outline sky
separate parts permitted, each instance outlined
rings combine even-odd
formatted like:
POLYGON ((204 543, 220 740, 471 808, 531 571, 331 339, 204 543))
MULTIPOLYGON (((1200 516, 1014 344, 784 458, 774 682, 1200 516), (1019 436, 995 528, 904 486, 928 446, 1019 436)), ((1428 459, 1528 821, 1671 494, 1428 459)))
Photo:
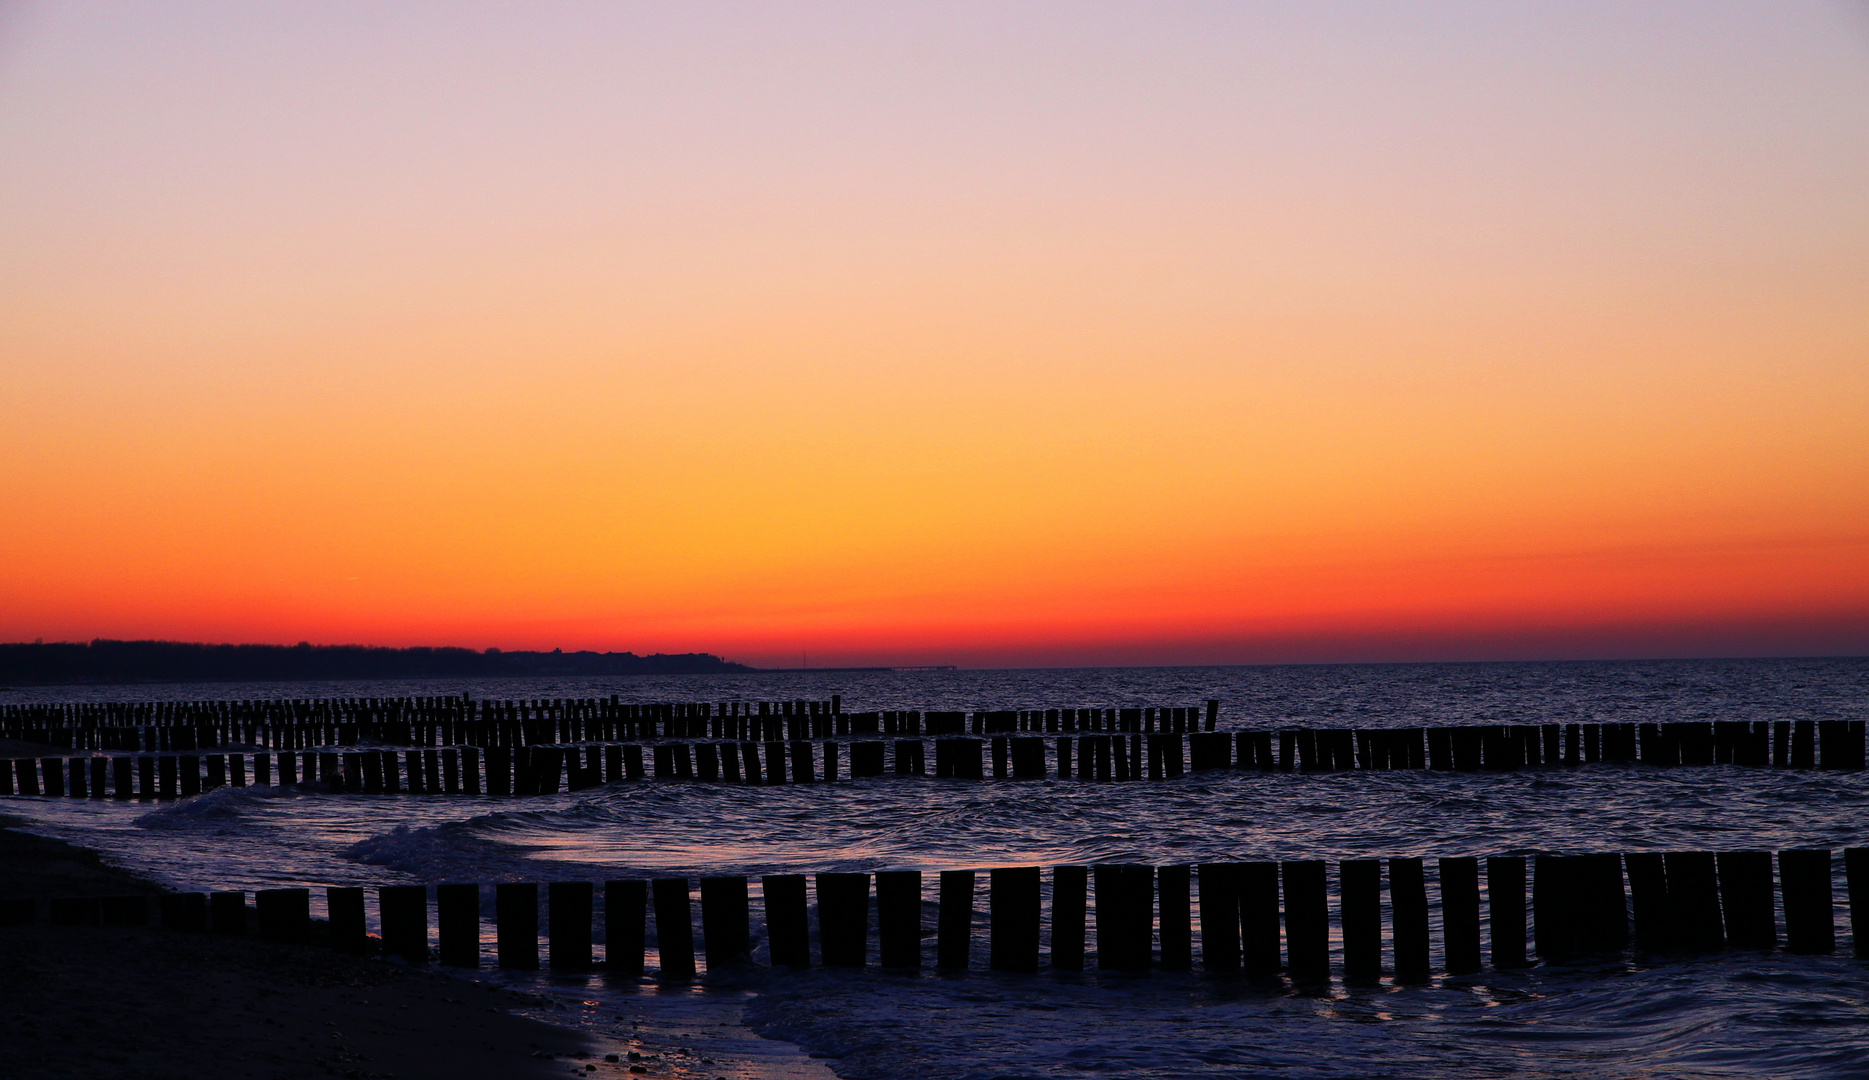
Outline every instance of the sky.
POLYGON ((754 664, 1058 665, 1869 653, 1869 6, 1838 2, 717 4, 0 2, 0 640, 119 638, 712 652, 754 664))

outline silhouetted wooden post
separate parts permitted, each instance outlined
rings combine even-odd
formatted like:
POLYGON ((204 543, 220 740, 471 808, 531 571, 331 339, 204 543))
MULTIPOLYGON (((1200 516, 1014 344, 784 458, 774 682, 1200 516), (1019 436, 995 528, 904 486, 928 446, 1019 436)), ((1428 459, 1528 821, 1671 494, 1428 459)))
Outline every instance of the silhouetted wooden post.
POLYGON ((1673 852, 1664 854, 1673 942, 1681 948, 1695 952, 1717 951, 1725 945, 1714 854, 1707 852, 1673 852))
POLYGON ((1147 971, 1152 958, 1154 881, 1153 867, 1106 864, 1094 867, 1096 898, 1096 922, 1098 945, 1098 968, 1105 970, 1134 972, 1147 971))
POLYGON ((817 779, 814 768, 813 751, 813 744, 803 740, 795 740, 790 743, 792 773, 791 778, 794 784, 815 783, 817 779))
POLYGON ((972 929, 972 906, 974 886, 974 872, 970 870, 941 871, 939 881, 939 900, 937 934, 937 967, 944 970, 964 970, 969 966, 972 929))
POLYGON ((1279 864, 1274 862, 1248 862, 1239 865, 1236 872, 1239 885, 1241 926, 1242 971, 1250 977, 1261 979, 1276 976, 1281 969, 1279 864))
POLYGON ((1667 951, 1672 947, 1673 931, 1671 924, 1672 910, 1669 903, 1664 858, 1660 853, 1632 852, 1623 856, 1629 883, 1630 905, 1633 913, 1635 946, 1640 951, 1654 953, 1667 951))
POLYGON ((1426 728, 1426 736, 1428 751, 1428 768, 1437 771, 1450 771, 1454 769, 1454 762, 1451 737, 1448 729, 1442 727, 1426 728))
MULTIPOLYGON (((920 871, 882 871, 877 873, 875 882, 877 909, 880 965, 886 968, 918 968, 922 967, 921 932, 922 883, 920 871)), ((872 744, 880 750, 883 744, 879 742, 872 744)))
POLYGON ((1202 969, 1209 973, 1236 973, 1240 967, 1240 929, 1241 925, 1238 868, 1232 863, 1204 863, 1198 867, 1199 908, 1202 939, 1202 969))
POLYGON ((661 981, 688 981, 694 977, 696 969, 694 952, 690 885, 687 877, 653 879, 652 886, 661 981))
POLYGON ((808 906, 805 875, 769 875, 762 878, 762 892, 772 966, 807 969, 810 965, 808 906))
POLYGON ((720 876, 701 878, 702 925, 707 967, 710 974, 747 960, 750 952, 750 914, 747 878, 740 876, 720 876))
POLYGON ((369 950, 366 924, 365 891, 362 887, 331 887, 326 889, 328 921, 332 950, 351 955, 364 955, 369 950))
POLYGON ((1083 971, 1085 964, 1088 868, 1083 866, 1060 866, 1052 868, 1053 894, 1051 920, 1050 957, 1052 969, 1062 971, 1083 971))
POLYGON ((480 897, 478 884, 440 884, 436 888, 436 907, 438 934, 438 960, 443 965, 465 968, 478 968, 480 960, 480 897))
POLYGON ((1786 946, 1789 953, 1806 955, 1827 954, 1835 951, 1830 851, 1826 850, 1797 849, 1778 852, 1779 871, 1786 927, 1786 946))
POLYGON ((538 934, 539 922, 538 891, 536 883, 500 883, 495 888, 497 959, 498 967, 523 970, 537 970, 539 966, 538 934))
POLYGON ((989 872, 989 967, 995 971, 1034 972, 1038 969, 1041 915, 1040 900, 1040 869, 1036 867, 995 868, 989 872))
POLYGON ((1441 858, 1438 865, 1447 969, 1450 974, 1468 974, 1480 971, 1482 964, 1478 859, 1470 857, 1441 858))
POLYGON ((1430 974, 1430 936, 1427 898, 1422 860, 1414 857, 1390 858, 1388 865, 1392 915, 1395 979, 1400 983, 1417 983, 1427 981, 1430 974))
POLYGON ((1327 983, 1329 978, 1329 946, 1326 865, 1322 860, 1284 861, 1280 865, 1284 899, 1288 960, 1287 969, 1294 983, 1312 985, 1327 983))
POLYGON ((1343 946, 1343 974, 1345 985, 1371 985, 1379 981, 1382 972, 1381 953, 1380 864, 1377 859, 1346 859, 1339 862, 1340 891, 1339 914, 1343 946))
POLYGON ((160 899, 160 919, 163 928, 192 932, 206 932, 209 928, 208 902, 207 895, 200 893, 164 894, 160 899))
POLYGON ((310 937, 310 890, 301 888, 258 890, 255 895, 256 917, 260 938, 269 941, 303 945, 310 937))
POLYGON ((1517 968, 1527 966, 1526 940, 1525 863, 1523 856, 1490 857, 1486 860, 1487 896, 1492 966, 1497 969, 1517 968))
POLYGON ((869 923, 869 877, 862 873, 816 874, 820 940, 823 964, 827 967, 860 968, 866 965, 869 923))
POLYGON ((1539 855, 1534 860, 1532 901, 1535 947, 1540 958, 1548 964, 1568 962, 1578 954, 1576 924, 1579 902, 1570 860, 1563 856, 1539 855))
POLYGON ((247 933, 247 912, 244 892, 236 891, 212 892, 209 897, 211 928, 217 934, 240 936, 247 933))
POLYGON ((1721 852, 1715 857, 1726 941, 1732 948, 1765 951, 1775 950, 1777 943, 1771 852, 1762 851, 1721 852))
POLYGON ((425 963, 429 957, 427 934, 427 904, 426 887, 418 885, 386 886, 379 888, 379 916, 382 934, 382 948, 385 954, 398 956, 411 963, 425 963))
POLYGON ((648 893, 647 882, 639 880, 613 880, 604 882, 605 936, 605 966, 610 972, 629 977, 643 976, 645 964, 648 893))
POLYGON ((1190 971, 1193 966, 1191 867, 1184 864, 1162 866, 1156 871, 1160 953, 1160 966, 1164 971, 1190 971))
POLYGON ((1815 720, 1798 720, 1793 722, 1791 745, 1791 767, 1802 769, 1812 769, 1816 767, 1815 750, 1815 720))
POLYGON ((1844 854, 1846 888, 1855 956, 1860 959, 1869 958, 1869 848, 1846 848, 1844 854))
POLYGON ((1012 771, 1013 777, 1024 779, 1042 779, 1046 778, 1045 753, 1045 740, 1041 737, 1018 737, 1009 739, 1012 771))
POLYGON ((551 969, 560 972, 585 972, 592 968, 592 935, 594 888, 591 882, 561 881, 548 884, 548 913, 549 957, 551 969))

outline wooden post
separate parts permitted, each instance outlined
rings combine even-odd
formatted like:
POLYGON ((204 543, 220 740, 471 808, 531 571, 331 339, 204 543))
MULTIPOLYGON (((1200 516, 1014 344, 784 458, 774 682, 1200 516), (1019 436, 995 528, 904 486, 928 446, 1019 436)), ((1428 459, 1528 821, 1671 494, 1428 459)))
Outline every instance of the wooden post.
POLYGON ((382 948, 385 954, 399 956, 411 963, 425 963, 429 957, 427 927, 427 894, 424 885, 388 886, 379 888, 379 916, 382 934, 382 948))
POLYGON ((327 911, 332 950, 351 955, 364 955, 370 950, 366 926, 365 891, 362 887, 331 887, 327 890, 327 911))
POLYGON ((548 884, 548 913, 549 957, 551 970, 562 972, 585 972, 592 968, 592 932, 594 889, 590 882, 576 881, 561 881, 548 884))
POLYGON ((1104 970, 1132 972, 1147 971, 1152 958, 1153 868, 1146 866, 1103 864, 1095 867, 1096 919, 1098 967, 1104 970))
POLYGON ((539 966, 538 933, 539 922, 538 891, 536 883, 502 883, 495 886, 497 961, 499 967, 523 970, 537 970, 539 966))
POLYGON ((1198 867, 1199 910, 1202 939, 1202 969, 1209 974, 1236 973, 1240 967, 1240 929, 1241 925, 1238 866, 1227 863, 1204 863, 1198 867))
POLYGON ((1629 919, 1627 902, 1624 891, 1620 857, 1612 853, 1572 856, 1569 860, 1576 906, 1573 922, 1576 948, 1579 954, 1623 952, 1629 942, 1629 919))
POLYGON ((1525 862, 1523 857, 1508 856, 1504 857, 1489 857, 1486 862, 1486 884, 1492 966, 1497 969, 1527 967, 1526 939, 1525 862))
POLYGON ((1375 859, 1346 859, 1339 862, 1340 893, 1339 914, 1343 947, 1343 977, 1346 985, 1374 985, 1382 975, 1380 891, 1380 861, 1375 859))
POLYGON ((206 932, 209 928, 208 897, 201 893, 163 894, 160 904, 161 924, 163 928, 191 932, 206 932))
POLYGON ((710 974, 747 961, 750 953, 750 910, 747 878, 743 876, 718 876, 701 878, 702 927, 707 968, 710 974))
POLYGON ((1628 875, 1630 904, 1633 914, 1635 947, 1642 952, 1658 953, 1668 951, 1672 946, 1671 906, 1668 897, 1664 858, 1660 853, 1632 852, 1622 856, 1628 875))
POLYGON ((1052 969, 1060 971, 1083 971, 1085 963, 1088 867, 1067 865, 1054 867, 1052 872, 1053 892, 1051 919, 1050 956, 1052 969))
POLYGON ((1692 952, 1718 951, 1725 944, 1717 880, 1716 861, 1712 852, 1672 852, 1664 855, 1670 913, 1669 921, 1674 930, 1673 944, 1692 952))
POLYGON ((1481 970, 1480 894, 1478 859, 1470 857, 1441 858, 1438 865, 1447 970, 1450 974, 1470 974, 1481 970))
MULTIPOLYGON (((881 871, 876 874, 876 893, 880 963, 884 968, 920 968, 922 964, 921 938, 922 888, 920 871, 881 871)), ((856 746, 874 745, 879 752, 884 744, 878 742, 856 746)))
POLYGON ((644 973, 646 944, 647 882, 640 880, 613 880, 604 882, 605 939, 605 966, 610 972, 629 977, 640 977, 644 973))
POLYGON ((1322 860, 1284 861, 1280 865, 1284 899, 1288 956, 1287 970, 1294 983, 1306 985, 1324 984, 1329 980, 1329 945, 1326 865, 1322 860))
POLYGON ((771 960, 773 967, 809 968, 810 963, 808 909, 805 876, 789 875, 769 875, 762 878, 762 892, 771 960))
POLYGON ((1547 965, 1572 961, 1578 955, 1577 920, 1579 900, 1571 859, 1562 856, 1540 855, 1534 859, 1532 904, 1535 947, 1539 956, 1547 965))
POLYGON ((439 962, 444 965, 463 968, 478 968, 480 960, 480 900, 479 885, 471 884, 443 884, 436 887, 439 962))
POLYGON ((1281 960, 1279 864, 1274 862, 1248 862, 1239 865, 1237 872, 1240 902, 1242 971, 1251 978, 1260 979, 1274 978, 1283 967, 1281 960))
POLYGON ((974 886, 974 872, 970 870, 941 871, 939 881, 939 900, 937 934, 937 967, 946 970, 964 970, 969 966, 972 929, 972 905, 974 886))
POLYGON ((1715 857, 1725 935, 1728 944, 1735 949, 1770 951, 1776 948, 1777 938, 1771 853, 1762 851, 1721 852, 1715 857))
POLYGON ((303 945, 309 939, 311 926, 309 889, 300 888, 258 890, 255 895, 256 917, 260 936, 263 940, 303 945))
POLYGON ((1160 965, 1164 971, 1189 971, 1193 966, 1191 895, 1191 866, 1182 864, 1159 867, 1157 871, 1157 901, 1159 916, 1160 965))
POLYGON ((1045 743, 1043 737, 1018 737, 1009 739, 1011 758, 1012 774, 1015 778, 1028 779, 1044 779, 1046 775, 1045 754, 1045 743))
POLYGON ((1812 769, 1816 767, 1815 750, 1815 739, 1816 729, 1814 720, 1798 720, 1793 722, 1791 745, 1791 767, 1802 769, 1812 769))
POLYGON ((245 935, 247 929, 245 893, 236 891, 212 892, 209 897, 210 916, 212 929, 215 933, 236 936, 245 935))
POLYGON ((1430 973, 1429 916, 1423 864, 1421 858, 1405 857, 1389 859, 1389 885, 1391 900, 1395 978, 1398 983, 1418 983, 1428 981, 1430 973))
POLYGON ((1835 945, 1830 851, 1826 850, 1797 849, 1778 852, 1779 874, 1785 917, 1787 951, 1794 954, 1811 955, 1834 953, 1835 945))
POLYGON ((1037 972, 1040 948, 1040 871, 1038 867, 995 868, 989 872, 989 967, 995 971, 1037 972))
POLYGON ((1869 959, 1869 848, 1847 848, 1844 852, 1845 878, 1851 929, 1855 956, 1860 959, 1869 959))
POLYGON ((654 879, 651 886, 654 903, 661 981, 687 981, 693 979, 696 969, 694 952, 690 886, 687 877, 654 879))

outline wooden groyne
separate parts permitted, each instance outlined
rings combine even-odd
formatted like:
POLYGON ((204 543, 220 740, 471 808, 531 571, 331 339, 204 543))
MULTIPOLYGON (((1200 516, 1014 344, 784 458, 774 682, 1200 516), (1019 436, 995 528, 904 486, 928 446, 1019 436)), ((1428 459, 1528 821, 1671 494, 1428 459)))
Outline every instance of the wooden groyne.
POLYGON ((0 707, 0 737, 90 751, 175 752, 239 745, 273 750, 368 744, 407 746, 460 745, 488 747, 670 739, 726 739, 740 741, 786 741, 856 735, 981 735, 1026 732, 1116 731, 1142 733, 1217 730, 1219 701, 1189 706, 1007 710, 843 712, 840 695, 824 700, 646 703, 606 699, 478 700, 455 696, 440 697, 13 705, 0 707))
POLYGON ((827 783, 892 775, 961 779, 1047 779, 1104 782, 1175 779, 1191 772, 1222 770, 1327 772, 1417 770, 1480 772, 1621 762, 1670 767, 1721 764, 1860 770, 1864 766, 1861 722, 1821 722, 1816 754, 1758 758, 1737 753, 1688 754, 1664 724, 1634 742, 1560 737, 1545 744, 1543 728, 1113 733, 828 739, 516 745, 385 748, 353 744, 273 752, 114 754, 0 760, 0 795, 41 795, 119 799, 184 798, 224 786, 308 785, 336 793, 516 796, 551 794, 649 778, 762 786, 827 783))
MULTIPOLYGON (((1289 981, 1293 985, 1406 983, 1533 966, 1744 951, 1823 955, 1837 950, 1835 861, 1829 849, 1339 860, 1313 860, 1156 866, 1112 865, 770 875, 758 879, 765 954, 771 967, 992 969, 1005 972, 1177 971, 1289 981), (1437 929, 1430 917, 1430 886, 1442 912, 1437 929)), ((346 953, 392 955, 412 963, 658 976, 673 982, 753 963, 757 945, 750 878, 713 875, 696 881, 689 878, 386 886, 373 890, 379 934, 367 933, 371 891, 357 886, 325 889, 327 919, 314 924, 310 889, 294 888, 238 891, 48 901, 0 901, 0 924, 45 920, 62 925, 148 925, 325 945, 346 953)), ((1869 959, 1869 848, 1842 852, 1848 920, 1857 957, 1869 959)))

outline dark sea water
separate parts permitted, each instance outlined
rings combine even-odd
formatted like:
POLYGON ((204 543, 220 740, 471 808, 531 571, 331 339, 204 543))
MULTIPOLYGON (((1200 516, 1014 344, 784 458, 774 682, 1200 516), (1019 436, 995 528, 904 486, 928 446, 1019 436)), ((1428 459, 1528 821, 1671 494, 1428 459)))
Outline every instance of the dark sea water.
MULTIPOLYGON (((1663 770, 1629 764, 1495 774, 1198 774, 1167 782, 951 781, 902 777, 780 789, 653 781, 522 800, 418 796, 341 797, 275 789, 224 789, 163 807, 80 800, 8 799, 4 808, 179 886, 198 888, 604 878, 635 875, 956 868, 1120 861, 1471 855, 1869 845, 1869 775, 1719 767, 1663 770)), ((1869 963, 1855 961, 1838 867, 1837 957, 1739 953, 1670 962, 1628 959, 1313 995, 1159 971, 1147 976, 846 973, 742 974, 715 988, 682 991, 525 975, 600 1014, 653 1006, 705 1024, 710 1000, 732 1000, 755 1030, 826 1055, 849 1078, 1044 1076, 1536 1077, 1869 1076, 1869 963)), ((845 709, 1189 705, 1220 697, 1225 726, 1861 718, 1869 714, 1869 660, 1344 666, 766 675, 681 678, 63 688, 1 694, 0 701, 467 693, 487 698, 619 695, 639 701, 844 697, 845 709)), ((1431 913, 1439 967, 1439 910, 1431 913)))

